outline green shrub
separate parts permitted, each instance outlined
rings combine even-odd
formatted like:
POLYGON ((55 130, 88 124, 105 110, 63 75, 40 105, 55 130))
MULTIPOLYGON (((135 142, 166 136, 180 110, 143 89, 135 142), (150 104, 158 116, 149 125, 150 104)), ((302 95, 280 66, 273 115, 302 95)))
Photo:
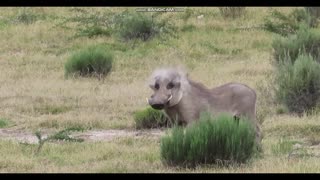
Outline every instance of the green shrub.
POLYGON ((68 76, 77 74, 81 76, 98 75, 99 79, 100 78, 109 74, 112 68, 113 57, 112 54, 105 49, 99 46, 93 46, 88 48, 79 51, 73 54, 68 60, 65 65, 65 75, 68 76))
POLYGON ((138 39, 147 40, 153 36, 157 33, 154 27, 153 21, 151 16, 148 16, 141 13, 129 13, 129 11, 124 11, 126 12, 122 13, 118 20, 118 30, 120 37, 124 39, 125 40, 138 39))
POLYGON ((161 141, 161 157, 164 163, 168 165, 173 165, 193 167, 199 164, 221 164, 225 165, 233 163, 243 163, 250 159, 255 151, 255 135, 254 128, 245 119, 241 119, 237 122, 233 117, 227 114, 214 118, 207 113, 201 113, 200 120, 191 125, 186 127, 185 129, 181 127, 174 127, 171 134, 162 138, 161 141))
POLYGON ((287 36, 291 34, 295 34, 299 29, 300 24, 303 24, 308 25, 310 20, 310 17, 308 13, 303 9, 295 9, 288 15, 283 14, 279 11, 275 10, 271 12, 271 15, 267 16, 264 21, 264 29, 271 32, 279 34, 283 36, 287 36))
POLYGON ((159 14, 154 15, 154 16, 148 15, 145 13, 132 12, 128 11, 125 11, 120 14, 116 15, 114 18, 115 29, 118 33, 121 39, 128 41, 129 40, 139 39, 145 41, 150 39, 154 37, 158 34, 164 33, 171 34, 174 30, 175 32, 175 27, 165 20, 160 21, 155 16, 158 16, 159 14))
POLYGON ((291 60, 292 64, 297 58, 300 53, 310 54, 316 61, 320 62, 320 31, 316 29, 310 29, 301 27, 301 28, 297 33, 297 34, 289 36, 290 37, 284 38, 280 37, 280 38, 274 40, 272 46, 274 50, 274 57, 277 63, 284 61, 291 60))
POLYGON ((219 7, 220 13, 224 18, 235 18, 243 16, 246 12, 246 11, 245 7, 219 7))
POLYGON ((134 113, 134 119, 136 124, 136 128, 139 129, 150 128, 154 128, 167 127, 169 124, 168 119, 162 111, 152 109, 152 108, 149 107, 145 109, 138 111, 134 113))
POLYGON ((289 112, 294 112, 300 114, 300 115, 306 111, 312 110, 316 106, 320 96, 320 64, 314 61, 311 56, 304 55, 300 55, 294 63, 295 64, 289 63, 291 62, 284 63, 280 66, 276 77, 277 89, 276 91, 277 99, 288 107, 289 112))

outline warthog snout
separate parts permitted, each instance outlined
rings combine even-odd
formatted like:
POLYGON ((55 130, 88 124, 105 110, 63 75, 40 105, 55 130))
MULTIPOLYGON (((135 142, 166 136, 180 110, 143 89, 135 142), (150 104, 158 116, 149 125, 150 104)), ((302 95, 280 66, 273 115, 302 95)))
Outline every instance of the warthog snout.
POLYGON ((172 99, 172 95, 170 95, 167 97, 160 97, 160 98, 153 95, 148 99, 147 97, 147 101, 152 108, 159 110, 166 108, 164 107, 170 104, 170 100, 172 99))
POLYGON ((164 104, 154 104, 150 106, 155 109, 160 110, 164 108, 164 104))

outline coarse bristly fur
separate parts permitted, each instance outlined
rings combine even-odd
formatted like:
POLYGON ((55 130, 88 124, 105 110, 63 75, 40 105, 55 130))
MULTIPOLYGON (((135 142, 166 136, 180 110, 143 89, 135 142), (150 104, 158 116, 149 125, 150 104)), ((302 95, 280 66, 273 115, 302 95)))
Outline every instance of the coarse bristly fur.
POLYGON ((154 90, 154 94, 148 100, 149 104, 156 109, 163 109, 172 121, 181 124, 187 125, 194 121, 198 120, 201 112, 209 112, 215 116, 221 113, 229 113, 236 118, 245 117, 255 126, 256 130, 257 141, 260 142, 260 128, 258 123, 256 120, 256 95, 255 91, 246 85, 239 83, 229 83, 210 89, 202 84, 189 79, 187 72, 183 68, 166 67, 157 69, 152 73, 149 86, 154 90))

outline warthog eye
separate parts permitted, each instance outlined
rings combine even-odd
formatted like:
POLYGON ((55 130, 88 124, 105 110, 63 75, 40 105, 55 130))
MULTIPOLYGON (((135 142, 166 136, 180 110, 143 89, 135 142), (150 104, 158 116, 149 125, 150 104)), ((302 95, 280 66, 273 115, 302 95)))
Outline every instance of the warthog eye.
POLYGON ((157 82, 155 85, 155 89, 159 89, 159 84, 157 82))
POLYGON ((172 89, 174 86, 175 85, 171 82, 167 85, 167 89, 172 89))

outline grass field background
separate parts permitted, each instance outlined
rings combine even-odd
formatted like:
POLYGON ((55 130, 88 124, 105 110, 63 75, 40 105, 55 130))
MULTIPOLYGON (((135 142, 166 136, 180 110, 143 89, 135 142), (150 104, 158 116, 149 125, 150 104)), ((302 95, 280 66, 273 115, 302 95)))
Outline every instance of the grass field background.
MULTIPOLYGON (((188 69, 191 78, 210 87, 218 86, 228 82, 240 82, 249 85, 257 91, 258 99, 258 115, 265 118, 261 121, 264 138, 262 142, 264 152, 262 157, 254 158, 250 163, 237 167, 220 167, 202 166, 195 169, 175 169, 164 166, 160 159, 160 139, 146 137, 140 138, 128 137, 118 138, 108 142, 88 142, 76 143, 66 142, 45 144, 40 154, 36 156, 33 153, 37 145, 4 140, 0 140, 0 172, 92 172, 96 173, 119 172, 238 172, 244 173, 277 172, 320 172, 320 158, 312 152, 320 149, 320 116, 316 114, 308 116, 298 117, 286 114, 277 114, 279 107, 268 102, 272 85, 268 79, 275 72, 272 63, 272 49, 271 44, 276 35, 259 28, 249 28, 261 26, 265 18, 273 8, 288 13, 295 8, 248 7, 245 16, 234 19, 223 19, 217 7, 189 8, 193 12, 187 20, 183 19, 185 12, 171 12, 161 14, 159 18, 167 19, 177 27, 176 37, 156 37, 146 42, 139 41, 134 44, 122 42, 113 36, 105 36, 90 38, 86 37, 72 38, 76 29, 66 29, 56 26, 63 18, 72 16, 72 7, 37 7, 32 8, 8 7, 0 7, 0 128, 33 132, 40 129, 44 131, 56 131, 72 127, 78 127, 88 130, 114 129, 135 130, 133 113, 148 106, 145 100, 152 92, 147 85, 147 80, 150 74, 155 68, 166 65, 182 65, 188 69), (114 62, 111 74, 103 81, 93 78, 64 78, 64 65, 72 53, 81 48, 99 44, 113 47, 114 62), (21 23, 17 17, 21 12, 26 11, 35 15, 37 20, 30 24, 21 23), (304 152, 291 158, 287 157, 297 145, 302 146, 299 150, 304 152), (201 19, 196 17, 202 15, 201 19)), ((128 8, 88 8, 84 8, 93 12, 108 10, 117 14, 128 8)))

